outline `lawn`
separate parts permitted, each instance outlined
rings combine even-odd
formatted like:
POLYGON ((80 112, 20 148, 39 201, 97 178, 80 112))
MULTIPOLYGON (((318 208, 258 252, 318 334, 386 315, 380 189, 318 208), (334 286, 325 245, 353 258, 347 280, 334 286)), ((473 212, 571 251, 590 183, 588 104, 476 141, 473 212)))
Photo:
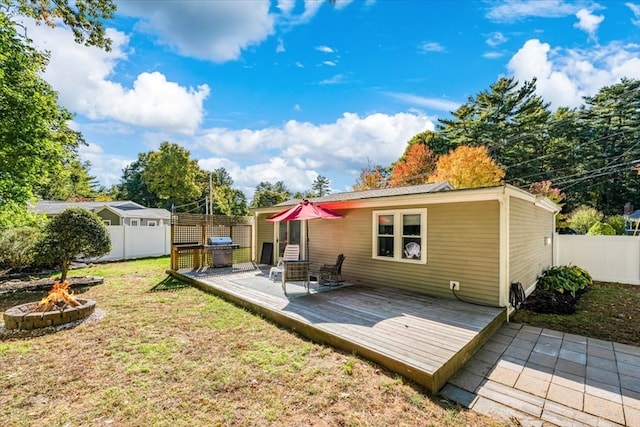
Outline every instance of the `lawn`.
MULTIPOLYGON (((359 357, 315 344, 219 298, 189 287, 151 292, 166 276, 164 272, 169 265, 168 257, 135 261, 103 264, 70 272, 72 276, 104 276, 104 283, 83 289, 82 297, 97 300, 97 313, 76 327, 38 336, 15 337, 0 334, 0 424, 14 426, 48 425, 57 426, 203 426, 229 425, 240 426, 282 425, 347 426, 499 426, 496 421, 428 395, 418 386, 359 357)), ((0 312, 15 304, 40 300, 42 293, 20 293, 0 295, 0 312)))
POLYGON ((512 317, 512 321, 555 330, 636 346, 640 346, 640 330, 637 325, 640 320, 640 286, 596 282, 579 298, 576 313, 572 315, 539 314, 526 310, 520 310, 512 317))

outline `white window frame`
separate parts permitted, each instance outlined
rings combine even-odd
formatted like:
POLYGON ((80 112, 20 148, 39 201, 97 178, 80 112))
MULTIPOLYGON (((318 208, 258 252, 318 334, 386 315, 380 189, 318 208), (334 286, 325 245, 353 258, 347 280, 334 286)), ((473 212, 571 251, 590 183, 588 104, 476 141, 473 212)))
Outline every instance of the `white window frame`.
POLYGON ((111 226, 111 220, 109 219, 103 219, 103 224, 106 226, 111 226))
POLYGON ((420 209, 401 209, 372 211, 372 258, 378 260, 407 263, 416 264, 427 264, 427 208, 420 209), (420 214, 420 259, 413 259, 403 258, 404 247, 403 243, 402 226, 403 215, 411 215, 414 214, 420 214), (378 217, 384 215, 393 216, 394 225, 393 242, 393 257, 387 256, 378 256, 378 217))
POLYGON ((147 226, 157 226, 157 222, 154 220, 150 220, 147 222, 147 226))
POLYGON ((140 226, 140 219, 138 218, 132 218, 131 217, 129 226, 140 226))

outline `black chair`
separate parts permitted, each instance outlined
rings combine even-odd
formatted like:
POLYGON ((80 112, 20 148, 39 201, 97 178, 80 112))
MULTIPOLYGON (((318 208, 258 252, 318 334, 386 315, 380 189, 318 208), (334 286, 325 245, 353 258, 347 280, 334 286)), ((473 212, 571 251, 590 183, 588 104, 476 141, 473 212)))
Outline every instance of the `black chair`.
POLYGON ((335 264, 324 264, 319 270, 319 285, 325 285, 328 283, 334 283, 338 284, 344 281, 341 273, 342 265, 346 257, 342 254, 338 255, 338 256, 335 264))

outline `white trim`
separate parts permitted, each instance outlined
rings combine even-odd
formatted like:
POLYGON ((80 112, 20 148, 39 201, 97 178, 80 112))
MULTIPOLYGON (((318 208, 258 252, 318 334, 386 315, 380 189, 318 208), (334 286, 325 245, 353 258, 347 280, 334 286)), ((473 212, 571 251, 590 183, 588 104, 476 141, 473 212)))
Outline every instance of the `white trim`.
POLYGON ((427 264, 427 208, 420 208, 418 209, 399 209, 372 211, 372 228, 371 232, 372 242, 372 250, 371 255, 372 259, 393 262, 400 262, 414 264, 427 264), (405 236, 402 233, 403 227, 402 220, 404 215, 410 215, 413 214, 420 214, 420 259, 411 259, 403 257, 404 249, 403 240, 405 236), (393 216, 394 222, 393 247, 394 257, 378 256, 378 217, 384 215, 393 216))
POLYGON ((155 220, 148 220, 147 222, 147 226, 157 226, 157 221, 155 220))
POLYGON ((509 291, 510 287, 509 278, 510 250, 510 196, 505 193, 499 201, 499 251, 499 299, 498 303, 500 307, 507 307, 509 304, 509 291))
POLYGON ((129 226, 140 226, 140 219, 138 218, 130 218, 129 226))
POLYGON ((103 224, 107 226, 111 226, 111 220, 109 219, 102 219, 103 224))

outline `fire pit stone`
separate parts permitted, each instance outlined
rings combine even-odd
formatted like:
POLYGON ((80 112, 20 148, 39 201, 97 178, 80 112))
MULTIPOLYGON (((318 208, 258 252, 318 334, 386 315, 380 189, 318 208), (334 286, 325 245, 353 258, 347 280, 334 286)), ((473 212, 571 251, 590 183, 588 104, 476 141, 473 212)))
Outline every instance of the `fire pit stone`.
POLYGON ((85 318, 94 312, 96 302, 93 300, 77 298, 80 305, 73 307, 67 306, 62 311, 55 309, 45 312, 41 312, 33 311, 39 303, 28 303, 12 307, 6 310, 3 314, 5 329, 33 330, 50 326, 56 326, 85 318))

